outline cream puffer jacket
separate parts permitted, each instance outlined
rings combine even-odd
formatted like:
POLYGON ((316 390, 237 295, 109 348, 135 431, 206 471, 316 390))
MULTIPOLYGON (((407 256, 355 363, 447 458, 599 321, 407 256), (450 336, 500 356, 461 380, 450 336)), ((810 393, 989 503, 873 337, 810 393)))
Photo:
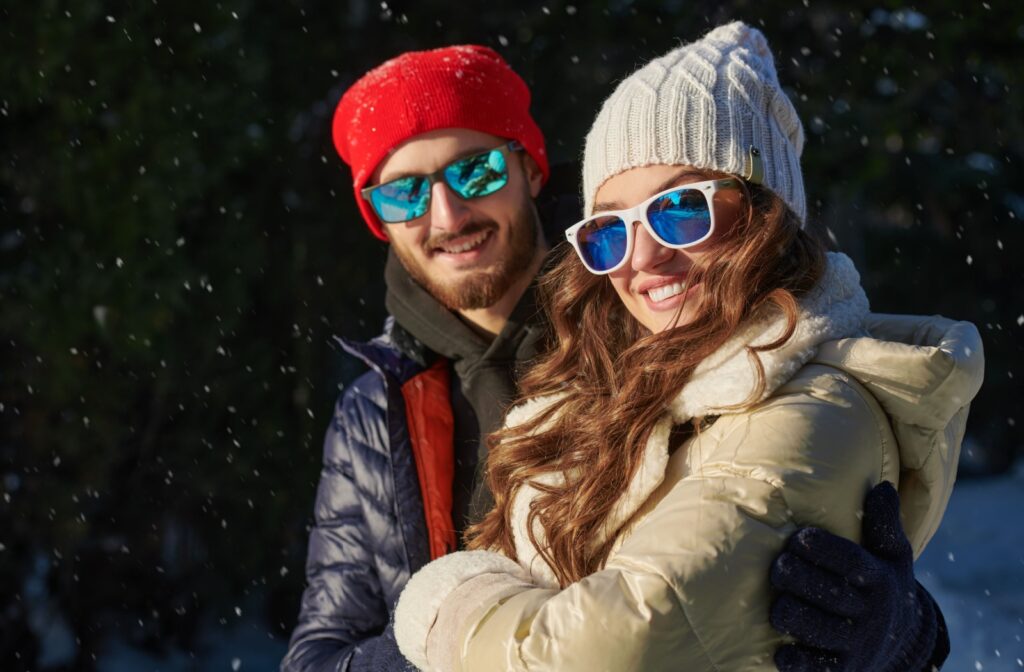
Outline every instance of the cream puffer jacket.
MULTIPOLYGON (((782 348, 761 354, 767 386, 761 401, 743 410, 727 408, 750 398, 756 374, 743 346, 775 339, 784 325, 780 317, 755 323, 702 363, 651 434, 642 466, 615 506, 596 545, 615 534, 614 548, 601 570, 563 589, 526 534, 526 514, 535 490, 523 487, 514 502, 513 523, 518 562, 488 550, 455 553, 428 564, 409 581, 396 610, 395 632, 403 655, 422 669, 450 672, 543 671, 770 670, 782 636, 769 626, 769 565, 797 526, 818 526, 858 541, 862 503, 869 489, 885 479, 898 484, 903 522, 917 556, 935 532, 950 496, 969 404, 981 385, 984 362, 979 334, 972 324, 933 317, 872 315, 851 260, 832 253, 820 285, 802 301, 796 333, 782 348), (672 425, 715 415, 717 420, 670 454, 668 442, 672 425)), ((509 412, 507 424, 521 423, 559 400, 535 399, 509 412)))

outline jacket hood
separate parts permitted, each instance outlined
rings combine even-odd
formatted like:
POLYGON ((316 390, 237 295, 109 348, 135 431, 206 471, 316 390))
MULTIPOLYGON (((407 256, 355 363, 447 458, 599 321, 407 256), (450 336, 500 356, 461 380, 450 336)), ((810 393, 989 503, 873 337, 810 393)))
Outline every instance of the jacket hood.
POLYGON ((931 429, 940 429, 978 393, 983 377, 983 348, 979 333, 972 323, 955 321, 938 316, 920 316, 869 314, 865 322, 866 337, 833 340, 821 345, 814 360, 848 372, 869 389, 890 416, 899 422, 931 429))

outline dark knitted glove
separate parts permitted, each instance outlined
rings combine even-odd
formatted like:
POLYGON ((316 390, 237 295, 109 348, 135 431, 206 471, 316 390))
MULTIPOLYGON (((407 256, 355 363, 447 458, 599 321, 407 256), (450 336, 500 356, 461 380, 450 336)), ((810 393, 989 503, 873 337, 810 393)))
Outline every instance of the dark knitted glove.
POLYGON ((390 622, 381 635, 367 640, 359 644, 353 655, 349 664, 349 672, 417 672, 415 667, 405 659, 399 649, 394 635, 393 622, 390 622))
POLYGON ((899 520, 899 498, 893 486, 886 482, 874 487, 865 500, 862 546, 818 528, 803 528, 791 536, 783 553, 772 563, 771 582, 781 593, 771 608, 772 627, 799 640, 797 644, 783 645, 775 654, 775 663, 781 672, 829 671, 834 672, 874 671, 889 672, 918 672, 942 665, 950 647, 941 614, 931 596, 914 579, 912 549, 899 520))

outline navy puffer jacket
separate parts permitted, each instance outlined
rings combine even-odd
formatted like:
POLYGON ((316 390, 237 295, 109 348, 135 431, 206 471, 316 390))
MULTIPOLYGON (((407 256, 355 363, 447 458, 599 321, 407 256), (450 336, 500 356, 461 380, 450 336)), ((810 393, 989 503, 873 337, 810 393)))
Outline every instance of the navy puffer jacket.
POLYGON ((346 671, 358 647, 373 647, 410 575, 430 560, 428 537, 419 483, 409 437, 401 385, 425 369, 396 345, 394 322, 389 319, 384 334, 363 345, 340 341, 343 347, 371 367, 341 394, 325 438, 323 466, 315 504, 315 525, 310 535, 306 567, 308 585, 303 594, 299 619, 281 667, 282 672, 346 671))
MULTIPOLYGON (((322 470, 314 507, 315 525, 310 534, 306 564, 307 586, 303 594, 298 621, 280 672, 344 672, 413 670, 399 654, 387 619, 410 576, 430 561, 430 543, 415 459, 407 425, 402 385, 425 371, 435 355, 389 317, 382 335, 363 345, 338 340, 344 349, 371 367, 341 394, 325 438, 322 470)), ((581 207, 576 194, 577 165, 556 164, 537 206, 547 240, 560 240, 565 226, 574 221, 581 207)))

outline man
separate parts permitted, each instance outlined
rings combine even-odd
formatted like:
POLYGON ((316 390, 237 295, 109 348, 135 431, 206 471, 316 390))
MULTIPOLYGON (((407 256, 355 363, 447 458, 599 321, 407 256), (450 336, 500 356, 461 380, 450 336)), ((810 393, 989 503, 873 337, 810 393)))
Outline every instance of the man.
MULTIPOLYGON (((550 174, 542 134, 530 115, 528 87, 496 53, 484 47, 466 46, 403 54, 368 73, 345 93, 334 114, 333 140, 342 158, 352 167, 356 200, 372 233, 391 244, 385 272, 389 318, 383 335, 366 344, 344 344, 371 368, 341 395, 325 440, 324 460, 307 560, 308 585, 282 671, 408 669, 395 644, 388 618, 409 576, 427 562, 456 549, 463 530, 491 506, 481 471, 486 457, 485 435, 498 428, 515 391, 515 370, 537 354, 542 331, 535 308, 534 283, 548 250, 535 200, 550 174)), ((874 553, 810 527, 795 534, 771 571, 781 595, 772 614, 773 624, 801 640, 781 648, 776 661, 783 670, 858 669, 862 650, 890 650, 893 670, 916 670, 944 660, 948 645, 934 601, 915 583, 905 552, 878 542, 874 553), (836 554, 843 556, 845 573, 830 573, 836 554)), ((869 494, 864 539, 902 540, 892 489, 869 494)))

